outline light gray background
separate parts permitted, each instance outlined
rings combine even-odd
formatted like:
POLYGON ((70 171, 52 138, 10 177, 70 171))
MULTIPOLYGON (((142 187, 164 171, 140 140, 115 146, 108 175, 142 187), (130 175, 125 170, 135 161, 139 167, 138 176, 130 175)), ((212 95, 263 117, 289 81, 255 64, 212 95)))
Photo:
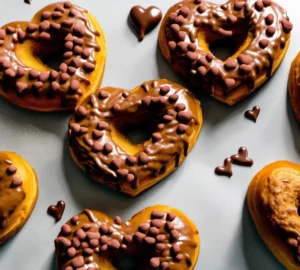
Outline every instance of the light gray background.
MULTIPOLYGON (((73 215, 85 208, 92 208, 104 211, 113 216, 118 214, 125 220, 145 207, 156 204, 167 204, 183 210, 197 225, 201 238, 201 252, 196 269, 229 270, 257 269, 276 270, 282 268, 263 243, 256 232, 245 203, 245 197, 248 185, 254 174, 266 164, 281 159, 286 159, 299 163, 300 145, 300 131, 288 101, 286 86, 290 64, 300 48, 300 29, 299 0, 276 0, 286 8, 291 20, 294 24, 291 45, 284 60, 275 76, 259 91, 243 102, 231 108, 205 97, 201 97, 204 119, 203 130, 194 148, 182 166, 162 182, 135 199, 128 198, 101 186, 86 177, 77 167, 69 155, 66 140, 66 132, 69 113, 46 114, 29 112, 15 107, 0 99, 0 149, 17 152, 27 159, 37 172, 39 179, 39 197, 34 211, 30 219, 20 233, 0 247, 0 270, 56 270, 53 242, 63 223, 73 215), (232 179, 214 175, 214 168, 218 165, 222 165, 224 158, 236 153, 240 146, 246 146, 249 151, 249 156, 255 160, 252 168, 234 166, 232 179), (47 215, 47 207, 59 200, 66 200, 66 209, 62 220, 56 225, 53 218, 47 215), (244 112, 255 105, 261 106, 261 113, 256 124, 244 118, 244 112)), ((157 5, 164 13, 176 0, 78 0, 73 2, 92 12, 102 26, 106 34, 108 51, 105 74, 102 86, 117 86, 130 89, 148 80, 158 78, 166 78, 182 83, 180 79, 165 62, 157 46, 158 27, 140 43, 127 24, 127 18, 130 8, 137 4, 144 6, 157 5)), ((22 0, 1 1, 0 25, 16 20, 30 20, 34 13, 45 5, 54 2, 49 0, 33 0, 31 5, 24 4, 22 0)))

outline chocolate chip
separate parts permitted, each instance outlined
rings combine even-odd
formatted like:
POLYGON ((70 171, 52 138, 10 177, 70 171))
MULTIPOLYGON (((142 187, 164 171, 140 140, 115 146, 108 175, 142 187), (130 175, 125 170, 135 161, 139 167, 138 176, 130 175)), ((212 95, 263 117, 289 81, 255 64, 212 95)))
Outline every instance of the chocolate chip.
POLYGON ((126 180, 130 183, 134 181, 135 180, 135 176, 134 175, 129 173, 127 176, 126 180))
POLYGON ((154 257, 150 259, 150 264, 152 268, 158 268, 160 265, 160 259, 158 257, 154 257))
POLYGON ((99 152, 103 150, 103 145, 99 142, 95 142, 93 145, 93 151, 95 152, 99 152))
POLYGON ((79 81, 77 80, 72 80, 70 84, 70 90, 75 92, 76 91, 79 89, 80 85, 79 81))
POLYGON ((267 17, 265 19, 265 21, 267 25, 271 25, 274 21, 274 15, 272 14, 271 14, 267 15, 267 17))
POLYGON ((145 233, 150 229, 150 225, 148 223, 144 223, 140 225, 138 229, 139 229, 140 232, 145 233))
POLYGON ((85 35, 86 30, 84 26, 80 25, 75 25, 73 28, 73 33, 78 36, 81 37, 85 35))
POLYGON ((81 62, 80 61, 78 58, 73 58, 70 64, 74 67, 79 68, 81 62))
POLYGON ((4 40, 6 36, 6 32, 2 29, 0 29, 0 39, 3 40, 4 40))
POLYGON ((140 243, 142 243, 143 239, 145 238, 145 234, 144 234, 140 232, 135 232, 133 236, 134 240, 135 240, 140 243))
POLYGON ((20 41, 23 41, 26 37, 26 33, 22 30, 18 30, 18 37, 20 41))
POLYGON ((64 237, 58 237, 55 241, 56 243, 66 248, 70 247, 71 245, 71 241, 64 237))
POLYGON ((163 116, 163 119, 164 123, 170 123, 173 119, 173 117, 167 114, 163 116))
POLYGON ((79 248, 81 244, 78 238, 73 238, 72 240, 72 244, 75 248, 79 248))
POLYGON ((178 262, 182 260, 183 259, 183 255, 182 254, 178 254, 175 259, 177 260, 175 261, 179 261, 178 262))
POLYGON ((76 68, 74 67, 69 66, 67 71, 68 71, 69 74, 72 75, 76 73, 76 68))
POLYGON ((186 112, 184 111, 180 111, 182 112, 179 112, 177 116, 179 121, 185 122, 186 123, 190 122, 193 116, 193 115, 190 111, 186 112))
POLYGON ((70 126, 71 130, 75 132, 76 133, 78 133, 80 130, 81 126, 80 125, 76 123, 72 123, 70 126))
POLYGON ((178 40, 181 41, 185 41, 186 37, 187 36, 185 32, 181 31, 179 31, 178 34, 178 40))
POLYGON ((251 56, 244 54, 240 54, 238 57, 238 61, 240 64, 244 64, 249 65, 253 62, 253 58, 251 56))
POLYGON ((12 178, 12 185, 13 187, 17 187, 21 185, 22 185, 23 181, 21 179, 14 175, 12 178))
POLYGON ((159 242, 163 242, 166 238, 166 236, 162 234, 160 234, 156 236, 156 240, 159 242))
POLYGON ((54 80, 57 78, 58 74, 59 73, 55 70, 51 70, 50 73, 51 79, 54 80))
POLYGON ((259 46, 263 49, 267 47, 268 47, 269 43, 269 40, 265 39, 261 39, 259 42, 259 46))
POLYGON ((144 238, 144 242, 149 245, 154 245, 156 243, 156 239, 152 237, 147 236, 147 237, 144 238))
POLYGON ((69 235, 72 231, 71 228, 68 224, 64 224, 61 228, 61 233, 65 235, 69 235))
POLYGON ((196 53, 189 51, 186 53, 186 56, 189 60, 193 62, 197 60, 198 59, 198 55, 196 53))
POLYGON ((178 103, 177 105, 176 103, 175 109, 177 112, 184 111, 186 109, 186 105, 182 103, 178 103))
POLYGON ((201 20, 198 18, 197 17, 194 21, 194 25, 195 27, 199 27, 201 24, 201 20))
POLYGON ((114 158, 116 159, 112 160, 111 165, 112 168, 116 170, 117 169, 121 167, 123 163, 123 160, 120 158, 114 158))
POLYGON ((95 239, 99 240, 101 235, 100 234, 99 232, 87 232, 87 234, 86 235, 89 240, 94 239, 95 239))
POLYGON ((90 57, 91 53, 90 54, 90 49, 88 48, 84 48, 86 49, 83 49, 82 53, 82 57, 85 59, 89 57, 90 57))
POLYGON ((185 53, 187 52, 187 48, 188 44, 187 42, 182 41, 178 43, 177 42, 176 48, 179 53, 185 53))
POLYGON ((197 7, 197 11, 201 14, 205 12, 206 11, 206 7, 204 3, 202 3, 197 7))
POLYGON ((163 225, 163 221, 159 219, 154 219, 152 220, 151 221, 151 226, 153 226, 157 228, 159 228, 163 225))
POLYGON ((176 214, 171 212, 170 211, 167 215, 167 221, 171 221, 171 222, 175 220, 176 216, 176 214))
POLYGON ((107 244, 109 248, 116 250, 120 248, 120 244, 119 241, 118 241, 114 239, 114 240, 111 241, 107 244))
POLYGON ((84 266, 85 262, 84 264, 84 260, 83 256, 79 256, 73 259, 72 260, 72 266, 76 268, 78 268, 84 266))
POLYGON ((122 178, 128 177, 127 176, 129 172, 127 169, 119 169, 116 171, 118 176, 122 178))
POLYGON ((42 31, 46 31, 47 32, 50 28, 50 22, 47 20, 46 20, 42 22, 39 27, 41 30, 42 31))
POLYGON ((75 111, 76 115, 81 116, 79 117, 83 117, 86 116, 87 112, 87 111, 83 106, 79 106, 75 108, 75 111))
POLYGON ((107 153, 108 154, 112 152, 113 148, 111 144, 107 143, 104 144, 104 149, 105 153, 107 153))
POLYGON ((162 86, 160 88, 160 93, 161 95, 165 95, 168 94, 169 90, 170 92, 170 87, 166 85, 162 86))
POLYGON ((233 15, 228 15, 227 19, 227 23, 230 24, 235 24, 237 21, 237 17, 233 15))
POLYGON ((41 32, 39 35, 40 38, 46 40, 50 40, 51 38, 50 34, 46 32, 41 32))
POLYGON ((257 11, 261 11, 262 10, 264 6, 261 0, 259 0, 255 2, 255 8, 257 11))
POLYGON ((61 18, 63 15, 60 11, 54 11, 52 14, 52 18, 55 19, 61 18))
POLYGON ((179 96, 177 94, 174 94, 170 95, 168 99, 170 103, 174 103, 177 102, 178 98, 179 100, 179 96))
POLYGON ((160 266, 161 270, 164 270, 168 269, 169 265, 169 263, 167 262, 162 262, 160 266))
POLYGON ((168 231, 172 231, 174 228, 174 224, 172 222, 168 221, 166 223, 166 228, 168 231))
POLYGON ((16 85, 17 90, 20 95, 23 91, 24 91, 28 89, 28 87, 29 87, 27 83, 21 82, 17 82, 16 85))
POLYGON ((180 26, 177 24, 172 24, 170 27, 170 28, 174 33, 178 33, 180 30, 180 26))
POLYGON ((276 30, 274 26, 269 26, 266 30, 266 32, 267 36, 271 37, 275 34, 276 30))
POLYGON ((94 248, 98 246, 99 244, 99 240, 95 239, 91 239, 89 243, 90 243, 90 245, 94 248))
POLYGON ((179 10, 179 14, 183 16, 184 18, 188 17, 190 9, 189 11, 189 8, 185 7, 183 7, 179 10))
POLYGON ((93 249, 89 248, 84 248, 83 250, 83 254, 86 256, 90 256, 94 253, 93 249))
POLYGON ((177 128, 177 133, 181 135, 186 133, 187 129, 188 131, 188 126, 183 124, 179 124, 177 128))
POLYGON ((151 214, 151 219, 162 219, 163 218, 165 214, 162 212, 157 210, 153 210, 151 214))
POLYGON ((285 33, 290 33, 293 28, 293 26, 291 22, 285 19, 284 19, 281 21, 283 29, 285 33))
POLYGON ((16 31, 17 30, 13 27, 9 26, 6 28, 6 33, 11 34, 15 33, 16 31))
POLYGON ((236 1, 234 4, 234 8, 235 10, 239 10, 243 9, 244 5, 244 4, 245 3, 236 1))
POLYGON ((52 90, 54 91, 58 91, 60 88, 60 84, 58 82, 54 81, 51 83, 52 90))
POLYGON ((36 89, 41 89, 39 88, 43 87, 43 83, 40 81, 35 82, 33 83, 33 87, 36 89))
POLYGON ((237 61, 233 59, 226 61, 224 65, 225 69, 228 70, 232 70, 236 68, 237 66, 237 61))
POLYGON ((205 76, 207 72, 207 70, 204 66, 200 66, 197 70, 198 72, 201 76, 205 76))
POLYGON ((5 75, 11 78, 13 78, 17 75, 16 74, 13 70, 9 68, 10 69, 6 69, 4 73, 5 73, 5 75))
POLYGON ((177 244, 172 244, 171 251, 174 255, 177 255, 180 251, 180 246, 177 244))
POLYGON ((93 63, 89 62, 84 62, 83 64, 83 68, 84 68, 86 72, 90 72, 94 71, 95 67, 95 65, 93 63))
POLYGON ((146 153, 145 152, 141 152, 139 156, 139 162, 142 164, 147 164, 150 160, 150 159, 146 153))
POLYGON ((184 22, 184 17, 181 15, 178 16, 174 18, 174 22, 179 25, 182 25, 184 22))
POLYGON ((65 3, 64 1, 64 7, 67 8, 71 8, 73 6, 71 2, 70 1, 66 1, 65 3))
POLYGON ((120 112, 121 110, 121 108, 119 104, 114 104, 112 107, 112 112, 116 114, 120 112))
POLYGON ((76 215, 71 218, 71 222, 73 225, 77 225, 77 224, 79 221, 79 217, 80 216, 76 215))
MULTIPOLYGON (((62 21, 61 25, 64 27, 69 28, 74 24, 74 20, 72 19, 66 19, 62 21)), ((72 40, 73 40, 73 36, 70 34, 68 35, 72 36, 72 40)))
POLYGON ((247 65, 243 64, 239 67, 239 71, 240 71, 242 75, 246 75, 250 73, 252 71, 252 67, 251 65, 247 65))
POLYGON ((271 0, 262 0, 263 3, 265 7, 270 6, 272 2, 271 0))
POLYGON ((74 47, 74 51, 75 55, 81 55, 83 50, 82 47, 81 47, 77 45, 74 47))
POLYGON ((77 252, 75 248, 74 247, 70 247, 67 252, 68 256, 71 258, 75 257, 75 256, 77 252))
POLYGON ((162 123, 160 124, 158 124, 157 127, 158 130, 163 130, 164 128, 164 124, 162 123))
POLYGON ((291 238, 290 237, 287 241, 289 245, 292 245, 294 247, 298 247, 298 243, 297 239, 291 238))
POLYGON ((123 240, 123 242, 127 243, 127 244, 132 242, 132 236, 130 235, 124 235, 123 240))
POLYGON ((179 232, 176 230, 172 230, 170 233, 171 237, 173 241, 177 241, 179 237, 179 232))
POLYGON ((172 41, 169 41, 168 44, 169 47, 173 52, 176 48, 176 42, 172 41))
POLYGON ((157 132, 152 134, 152 138, 153 142, 157 142, 161 140, 162 140, 162 136, 158 133, 157 132))
POLYGON ((133 166, 135 163, 136 165, 137 159, 135 156, 127 156, 126 158, 126 162, 129 166, 133 166))

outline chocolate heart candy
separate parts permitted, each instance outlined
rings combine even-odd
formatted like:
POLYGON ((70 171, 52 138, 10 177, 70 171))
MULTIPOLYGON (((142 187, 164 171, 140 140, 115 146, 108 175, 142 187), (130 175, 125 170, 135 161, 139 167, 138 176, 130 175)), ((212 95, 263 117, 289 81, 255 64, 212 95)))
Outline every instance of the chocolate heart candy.
POLYGON ((123 222, 119 216, 113 219, 106 214, 98 211, 94 211, 86 209, 80 214, 75 216, 61 227, 61 231, 55 241, 57 262, 59 270, 79 269, 115 269, 120 256, 127 254, 134 257, 133 261, 137 262, 136 269, 168 269, 169 266, 176 270, 190 270, 194 269, 197 259, 200 247, 200 242, 198 232, 195 225, 183 213, 176 209, 166 206, 158 205, 145 209, 133 216, 131 220, 123 222))
POLYGON ((248 157, 248 151, 246 147, 240 147, 238 151, 238 154, 234 155, 231 156, 232 163, 235 164, 242 166, 246 166, 251 167, 253 165, 253 161, 252 159, 248 157))
POLYGON ((218 175, 224 175, 230 177, 232 176, 232 162, 231 158, 227 158, 224 160, 224 164, 223 166, 219 166, 215 168, 215 173, 218 175))
POLYGON ((257 119, 259 115, 260 111, 260 107, 256 106, 254 106, 252 110, 248 110, 245 112, 245 116, 246 118, 255 122, 256 122, 257 119))
POLYGON ((47 211, 49 215, 53 216, 56 220, 56 222, 60 220, 61 219, 65 209, 65 202, 63 201, 58 201, 57 205, 55 206, 56 205, 51 205, 49 206, 47 211))
POLYGON ((129 15, 129 19, 132 25, 133 25, 137 32, 139 40, 142 41, 144 38, 145 34, 152 30, 154 28, 155 28, 162 18, 162 13, 160 9, 154 6, 151 6, 147 8, 146 9, 140 6, 134 6, 131 10, 129 15))

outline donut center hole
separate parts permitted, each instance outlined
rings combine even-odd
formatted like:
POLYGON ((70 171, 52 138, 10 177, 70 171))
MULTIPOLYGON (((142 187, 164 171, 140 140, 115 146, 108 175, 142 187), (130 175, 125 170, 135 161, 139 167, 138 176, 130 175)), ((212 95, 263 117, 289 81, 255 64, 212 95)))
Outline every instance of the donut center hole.
POLYGON ((121 256, 117 257, 115 265, 116 266, 118 270, 133 270, 138 268, 138 265, 136 256, 132 255, 127 255, 123 254, 125 255, 119 255, 121 256))
POLYGON ((140 111, 133 113, 126 113, 125 111, 122 117, 116 117, 113 122, 112 127, 112 138, 115 143, 120 145, 120 147, 130 155, 134 155, 138 152, 144 147, 144 143, 151 139, 152 134, 156 128, 159 122, 158 121, 159 114, 155 114, 146 110, 144 111, 140 111))
POLYGON ((237 24, 234 28, 223 26, 223 30, 231 30, 233 34, 232 36, 228 37, 219 34, 206 32, 205 35, 205 39, 208 44, 208 49, 214 56, 223 61, 229 58, 237 58, 240 53, 245 50, 249 46, 252 41, 252 33, 249 28, 249 19, 245 19, 237 24))

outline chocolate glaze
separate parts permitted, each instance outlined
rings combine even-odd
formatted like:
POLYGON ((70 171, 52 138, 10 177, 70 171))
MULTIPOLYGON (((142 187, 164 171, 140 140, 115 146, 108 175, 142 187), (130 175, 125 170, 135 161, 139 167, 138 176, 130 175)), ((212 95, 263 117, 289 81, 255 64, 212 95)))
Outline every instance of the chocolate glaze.
POLYGON ((177 270, 190 269, 193 257, 197 256, 196 248, 199 246, 195 240, 198 234, 197 230, 193 229, 189 224, 186 217, 169 212, 154 211, 145 213, 147 209, 135 215, 131 220, 122 223, 120 217, 116 217, 114 220, 105 214, 97 211, 86 210, 74 217, 78 222, 74 225, 72 219, 63 225, 60 233, 55 241, 57 261, 59 270, 79 269, 81 267, 88 269, 104 269, 107 264, 113 264, 117 261, 118 256, 126 254, 136 257, 139 264, 137 269, 145 270, 156 269, 172 269, 177 270), (96 217, 92 223, 89 213, 96 217))
POLYGON ((223 90, 224 95, 243 84, 247 85, 250 92, 254 87, 257 78, 266 73, 269 78, 273 73, 273 61, 281 55, 286 43, 289 39, 292 26, 284 9, 272 1, 265 0, 263 1, 258 0, 251 6, 245 1, 236 1, 232 0, 222 5, 214 4, 204 0, 190 0, 180 2, 172 7, 167 14, 171 14, 167 19, 165 27, 161 29, 168 45, 170 57, 170 61, 175 70, 189 80, 192 85, 203 88, 213 96, 216 85, 220 86, 223 90), (234 39, 249 30, 252 35, 252 41, 237 59, 231 59, 225 62, 206 52, 208 40, 203 41, 199 36, 199 32, 207 38, 206 32, 209 32, 210 37, 216 40, 230 37, 234 39))
POLYGON ((200 124, 197 113, 199 104, 188 90, 166 80, 145 82, 138 91, 131 92, 122 89, 106 88, 100 90, 86 98, 75 110, 69 124, 69 143, 72 154, 78 164, 85 170, 87 174, 101 183, 128 194, 154 179, 165 172, 168 167, 173 165, 177 166, 183 161, 182 157, 187 155, 189 148, 190 138, 199 132, 200 124), (154 126, 152 138, 141 145, 141 149, 135 154, 128 154, 112 137, 121 126, 129 125, 133 126, 140 121, 147 121, 154 126))
POLYGON ((73 5, 69 2, 62 2, 47 6, 42 11, 37 24, 31 22, 25 23, 14 22, 7 25, 0 29, 0 79, 2 86, 0 90, 0 94, 5 96, 14 94, 16 98, 16 104, 30 101, 20 101, 26 97, 29 97, 37 102, 43 103, 43 99, 50 100, 59 97, 63 106, 72 106, 74 107, 79 97, 84 94, 80 88, 80 82, 84 83, 87 87, 90 83, 89 74, 95 69, 96 61, 94 57, 95 53, 101 49, 96 42, 96 38, 99 34, 91 25, 85 10, 73 5), (64 42, 64 58, 58 70, 39 71, 22 63, 17 54, 20 44, 29 41, 35 44, 36 55, 34 57, 38 58, 45 54, 45 51, 53 52, 58 51, 59 43, 64 42))
POLYGON ((51 205, 49 206, 47 211, 49 215, 53 216, 56 220, 57 223, 60 219, 61 220, 63 214, 65 209, 65 202, 61 200, 56 204, 56 207, 55 205, 51 205))
POLYGON ((215 168, 215 173, 218 175, 222 175, 230 177, 232 176, 232 162, 231 158, 227 158, 224 160, 224 164, 223 166, 219 166, 215 168))
POLYGON ((253 161, 252 159, 248 157, 248 151, 246 147, 240 147, 237 154, 231 156, 232 163, 238 165, 242 166, 246 166, 251 167, 253 165, 253 161))
POLYGON ((140 6, 134 6, 130 11, 129 16, 129 20, 136 30, 138 35, 139 41, 143 41, 145 34, 149 32, 156 27, 161 20, 162 18, 162 13, 160 9, 154 6, 151 6, 146 9, 140 6))
POLYGON ((6 229, 7 219, 15 212, 18 207, 23 201, 25 199, 26 195, 22 187, 22 179, 19 179, 17 169, 10 160, 4 160, 0 159, 0 231, 6 229))
POLYGON ((244 115, 245 115, 246 118, 255 122, 256 122, 257 119, 259 115, 260 111, 260 107, 256 106, 254 106, 252 110, 247 110, 244 115))

